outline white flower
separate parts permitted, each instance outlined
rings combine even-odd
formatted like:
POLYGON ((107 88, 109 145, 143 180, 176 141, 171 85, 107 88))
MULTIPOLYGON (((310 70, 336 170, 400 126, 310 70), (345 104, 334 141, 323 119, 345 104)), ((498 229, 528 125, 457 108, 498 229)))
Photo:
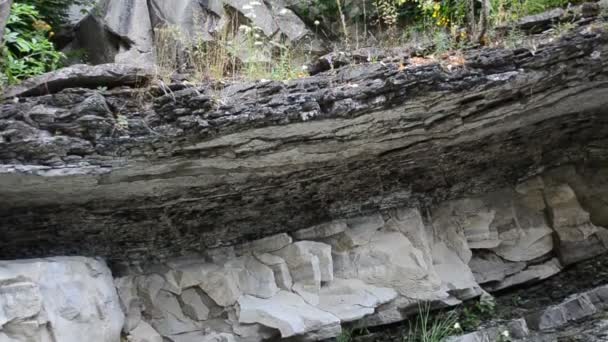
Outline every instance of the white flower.
POLYGON ((258 1, 252 1, 248 3, 250 4, 248 5, 255 6, 260 6, 263 4, 258 1))
POLYGON ((246 25, 240 25, 239 27, 239 31, 244 31, 242 32, 249 33, 247 32, 251 31, 251 27, 250 27, 246 25))
POLYGON ((508 330, 504 330, 501 334, 503 336, 507 338, 511 335, 510 334, 508 330))
POLYGON ((279 14, 281 15, 285 15, 289 13, 289 10, 285 8, 284 8, 280 10, 279 14))
POLYGON ((260 46, 263 45, 263 42, 259 41, 258 41, 254 42, 255 47, 256 46, 260 46))
POLYGON ((249 4, 245 5, 241 8, 244 10, 251 10, 254 8, 249 4))
POLYGON ((462 329, 461 328, 461 324, 460 326, 459 322, 457 322, 453 325, 453 329, 458 330, 462 329))
POLYGON ((315 20, 314 23, 315 26, 319 26, 320 25, 320 21, 319 20, 315 20))
POLYGON ((306 65, 304 65, 300 68, 304 71, 308 71, 308 66, 306 65))
POLYGON ((257 40, 258 39, 261 37, 260 34, 256 33, 255 32, 254 36, 257 40))

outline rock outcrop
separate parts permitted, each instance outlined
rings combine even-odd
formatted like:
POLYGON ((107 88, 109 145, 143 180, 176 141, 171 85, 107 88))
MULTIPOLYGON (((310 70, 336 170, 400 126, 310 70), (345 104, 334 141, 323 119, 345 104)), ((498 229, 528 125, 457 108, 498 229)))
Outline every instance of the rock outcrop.
MULTIPOLYGON (((258 341, 270 339, 318 340, 339 335, 342 323, 370 327, 404 320, 424 301, 439 307, 452 306, 483 294, 543 280, 560 272, 565 267, 608 251, 608 116, 604 113, 608 100, 608 46, 606 26, 590 24, 534 50, 470 50, 458 59, 432 60, 410 59, 404 65, 375 63, 347 66, 311 77, 283 82, 226 83, 154 85, 153 74, 117 65, 77 66, 44 76, 7 91, 0 105, 0 257, 9 259, 61 255, 101 256, 107 258, 114 270, 114 287, 108 270, 100 262, 82 258, 55 258, 0 263, 0 340, 60 340, 118 341, 119 329, 128 341, 258 341)), ((565 306, 589 304, 576 318, 605 304, 603 297, 591 295, 526 319, 527 329, 543 329, 559 319, 571 321, 564 313, 565 306)))
POLYGON ((259 27, 264 36, 272 40, 279 41, 284 40, 289 43, 301 42, 305 37, 312 38, 306 25, 283 1, 223 0, 202 1, 196 0, 150 0, 146 1, 134 0, 95 0, 93 5, 76 5, 72 10, 73 39, 68 45, 67 49, 81 49, 86 51, 90 63, 96 64, 111 63, 152 66, 157 58, 158 45, 170 43, 161 41, 168 38, 154 31, 162 28, 172 31, 176 41, 185 46, 216 40, 227 27, 237 27, 241 24, 259 27))
MULTIPOLYGON (((607 96, 605 61, 608 55, 604 27, 590 25, 532 52, 525 50, 469 50, 462 65, 441 61, 407 66, 375 64, 349 66, 312 77, 285 82, 267 81, 244 84, 173 85, 168 88, 99 88, 89 82, 82 88, 49 87, 47 95, 13 97, 2 103, 0 118, 0 236, 1 256, 8 258, 65 254, 80 254, 107 257, 114 261, 171 256, 312 226, 334 219, 351 217, 397 206, 426 207, 444 200, 491 192, 533 176, 546 169, 566 163, 581 167, 583 179, 595 173, 592 168, 606 161, 607 116, 602 113, 607 96)), ((606 224, 603 184, 583 196, 591 215, 564 223, 559 243, 572 245, 593 232, 593 226, 606 224)), ((496 253, 515 263, 551 248, 548 228, 539 224, 531 232, 530 246, 496 247, 496 253)), ((472 222, 473 247, 496 245, 499 230, 476 231, 494 216, 508 221, 508 213, 486 211, 472 222)), ((539 212, 551 211, 555 218, 584 204, 564 199, 536 208, 525 208, 525 220, 538 220, 539 212)), ((507 195, 520 202, 539 194, 531 185, 507 195)), ((467 221, 466 210, 475 209, 476 203, 455 204, 450 210, 464 211, 461 221, 467 221)), ((40 94, 40 85, 34 87, 7 94, 40 94)), ((516 244, 521 229, 515 226, 510 234, 516 244)), ((102 77, 99 86, 116 84, 102 77)))
MULTIPOLYGON (((237 341, 261 340, 280 337, 301 340, 317 340, 339 335, 341 324, 352 322, 360 326, 373 326, 405 320, 422 301, 441 307, 451 306, 483 294, 545 279, 561 271, 564 266, 608 251, 608 244, 600 237, 608 233, 606 228, 595 226, 589 222, 589 213, 580 207, 577 196, 568 184, 583 181, 571 167, 562 167, 521 183, 513 189, 504 189, 479 197, 444 202, 430 209, 426 221, 418 208, 399 208, 372 215, 332 221, 293 232, 294 239, 284 233, 234 247, 211 250, 185 258, 171 259, 163 263, 131 268, 116 282, 123 307, 127 313, 125 333, 137 341, 142 325, 169 340, 180 341, 209 334, 223 334, 237 341), (557 197, 575 207, 562 211, 560 221, 542 213, 551 211, 557 197), (577 222, 566 231, 583 239, 573 243, 561 239, 564 222, 577 222), (589 235, 582 235, 581 230, 588 230, 589 235)), ((544 331, 554 324, 562 324, 599 312, 595 305, 605 305, 605 286, 542 312, 529 314, 524 322, 514 321, 506 327, 512 331, 544 331), (580 313, 563 313, 578 304, 580 313), (579 304, 589 302, 588 308, 579 304)), ((461 338, 498 334, 504 330, 494 327, 461 338)))
POLYGON ((5 342, 30 341, 41 342, 59 341, 72 342, 82 341, 85 335, 89 341, 110 342, 119 342, 124 320, 124 315, 121 309, 110 271, 104 263, 98 260, 79 257, 59 257, 55 258, 0 262, 0 341, 5 342))

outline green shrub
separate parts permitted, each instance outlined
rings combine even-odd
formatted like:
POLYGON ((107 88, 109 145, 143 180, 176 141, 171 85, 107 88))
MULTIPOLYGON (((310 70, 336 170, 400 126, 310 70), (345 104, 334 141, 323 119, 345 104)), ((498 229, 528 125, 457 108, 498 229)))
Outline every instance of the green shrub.
POLYGON ((11 9, 11 12, 4 35, 4 44, 2 47, 2 60, 0 63, 0 69, 5 83, 13 84, 18 82, 23 79, 44 73, 60 67, 64 55, 56 50, 49 38, 54 34, 50 25, 46 22, 42 20, 39 12, 34 6, 21 3, 14 3, 11 9))
POLYGON ((66 22, 69 8, 73 5, 89 5, 95 2, 93 0, 17 0, 18 3, 30 5, 37 9, 39 14, 40 18, 50 23, 53 28, 57 29, 66 22))
POLYGON ((484 301, 480 300, 472 304, 466 305, 462 310, 459 320, 462 326, 465 331, 474 331, 480 326, 483 321, 488 320, 494 317, 496 313, 496 307, 495 302, 491 301, 484 301))

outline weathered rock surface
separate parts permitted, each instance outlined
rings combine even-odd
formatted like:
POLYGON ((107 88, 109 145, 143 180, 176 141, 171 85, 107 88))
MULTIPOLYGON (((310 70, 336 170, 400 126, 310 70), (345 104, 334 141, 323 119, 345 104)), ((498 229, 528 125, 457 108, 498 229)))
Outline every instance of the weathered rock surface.
POLYGON ((105 264, 98 260, 79 257, 59 257, 47 259, 38 259, 0 262, 0 341, 29 341, 36 342, 57 341, 74 342, 86 340, 105 342, 119 342, 124 316, 119 304, 111 273, 105 264))
MULTIPOLYGON (((226 25, 244 24, 261 28, 261 32, 269 39, 285 39, 290 43, 298 42, 311 33, 305 23, 281 1, 221 0, 204 1, 192 0, 174 0, 170 1, 158 0, 141 1, 137 0, 97 0, 92 8, 88 8, 89 15, 73 15, 74 39, 69 45, 71 49, 84 49, 90 56, 90 62, 95 64, 110 63, 117 63, 133 65, 153 65, 156 59, 156 52, 165 48, 162 44, 179 44, 178 49, 202 42, 215 40, 226 25), (165 29, 171 33, 176 42, 166 41, 170 35, 159 34, 157 29, 165 29), (161 45, 157 50, 154 45, 161 45)), ((71 12, 78 13, 81 5, 75 5, 71 12)))
MULTIPOLYGON (((560 40, 539 47, 534 54, 524 49, 468 51, 465 64, 447 68, 444 62, 400 69, 397 65, 368 64, 342 68, 335 72, 293 81, 189 87, 174 84, 171 89, 63 89, 67 84, 53 89, 54 94, 19 98, 19 102, 4 101, 0 117, 0 252, 4 258, 70 253, 105 256, 113 260, 141 259, 175 255, 299 229, 396 206, 427 206, 445 200, 494 191, 564 162, 579 166, 583 179, 606 160, 607 117, 603 113, 606 91, 606 32, 599 26, 587 26, 560 40)), ((467 243, 480 248, 497 244, 497 234, 508 235, 518 251, 504 244, 493 252, 511 260, 515 254, 528 260, 551 249, 546 227, 526 223, 527 227, 485 227, 493 212, 484 210, 472 217, 460 213, 458 221, 472 223, 467 243)), ((589 222, 596 225, 604 204, 590 199, 605 196, 605 185, 601 185, 584 200, 595 204, 589 222)), ((534 220, 534 210, 527 210, 512 219, 534 220)), ((115 78, 88 85, 113 87, 115 78)), ((508 214, 496 211, 494 221, 508 214)), ((51 79, 63 71, 43 77, 51 79)))
MULTIPOLYGON (((228 248, 209 250, 195 257, 168 260, 161 265, 146 266, 117 280, 116 284, 127 319, 123 331, 129 336, 150 335, 149 326, 166 339, 189 338, 194 340, 217 334, 240 341, 281 337, 312 341, 333 337, 340 333, 340 324, 349 323, 362 327, 393 323, 403 320, 416 311, 420 302, 427 301, 438 307, 452 306, 480 295, 542 280, 559 273, 564 265, 556 256, 576 254, 580 261, 608 251, 608 246, 597 245, 599 249, 586 248, 605 228, 597 226, 576 244, 535 244, 546 235, 558 237, 564 223, 586 224, 590 215, 578 202, 579 194, 566 184, 581 184, 581 176, 570 167, 560 167, 518 184, 511 189, 502 189, 482 196, 443 202, 429 209, 426 220, 418 208, 396 208, 380 213, 327 222, 297 231, 292 235, 311 239, 294 241, 289 234, 282 233, 228 248), (560 203, 576 204, 573 210, 561 210, 558 221, 548 213, 560 203), (511 252, 521 250, 521 256, 511 252), (539 215, 544 209, 548 215, 539 215)), ((535 331, 545 330, 598 313, 607 303, 605 287, 601 287, 539 312, 526 314, 526 320, 516 320, 459 337, 456 341, 492 341, 507 329, 513 337, 527 337, 529 327, 535 331)))
MULTIPOLYGON (((107 270, 84 259, 74 267, 79 278, 48 294, 44 286, 58 282, 29 275, 47 268, 60 275, 73 269, 53 269, 53 259, 25 262, 45 267, 13 271, 18 263, 8 263, 6 281, 0 278, 0 334, 38 334, 42 342, 50 332, 70 342, 73 322, 102 326, 90 340, 115 342, 120 328, 131 341, 258 341, 280 337, 311 341, 336 336, 346 321, 362 327, 403 321, 423 300, 437 307, 452 306, 485 293, 546 279, 569 265, 608 251, 607 210, 608 117, 603 113, 608 100, 607 44, 605 27, 590 25, 536 50, 468 50, 463 66, 442 61, 406 66, 375 64, 349 66, 317 76, 286 82, 267 81, 244 84, 169 85, 161 88, 132 88, 134 74, 117 72, 125 66, 77 67, 52 74, 10 90, 0 109, 0 258, 70 254, 100 255, 115 263, 117 272, 113 286, 107 270), (54 303, 80 291, 81 281, 96 297, 71 296, 57 308, 54 303), (69 87, 75 79, 82 88, 69 87)), ((540 329, 560 320, 569 322, 596 310, 605 300, 597 293, 574 300, 566 306, 527 320, 528 326, 540 329)))

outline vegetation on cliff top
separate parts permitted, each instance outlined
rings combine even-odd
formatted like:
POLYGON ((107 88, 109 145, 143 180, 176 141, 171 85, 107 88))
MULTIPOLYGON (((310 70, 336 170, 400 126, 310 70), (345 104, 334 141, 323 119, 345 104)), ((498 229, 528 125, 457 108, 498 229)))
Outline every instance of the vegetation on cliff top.
MULTIPOLYGON (((299 15, 308 22, 318 39, 333 42, 334 48, 343 51, 365 46, 397 46, 422 37, 431 42, 438 53, 480 44, 490 44, 495 26, 507 26, 523 16, 538 13, 551 8, 568 6, 569 0, 311 0, 312 5, 299 8, 297 3, 294 8, 299 15)), ((313 48, 302 47, 297 51, 287 43, 263 38, 255 26, 248 26, 232 19, 225 29, 220 32, 215 42, 198 42, 185 49, 186 61, 200 77, 218 78, 237 75, 251 79, 267 78, 287 79, 306 75, 306 68, 302 68, 302 57, 311 61, 313 48), (234 38, 239 34, 246 38, 238 40, 234 38)), ((69 6, 90 4, 92 0, 15 0, 4 36, 0 64, 0 85, 17 83, 23 79, 61 67, 65 57, 57 48, 53 41, 56 32, 67 23, 69 6)), ((157 58, 162 79, 179 68, 176 56, 183 45, 179 33, 172 27, 156 28, 157 58)), ((259 1, 252 1, 252 5, 258 5, 259 1)))

